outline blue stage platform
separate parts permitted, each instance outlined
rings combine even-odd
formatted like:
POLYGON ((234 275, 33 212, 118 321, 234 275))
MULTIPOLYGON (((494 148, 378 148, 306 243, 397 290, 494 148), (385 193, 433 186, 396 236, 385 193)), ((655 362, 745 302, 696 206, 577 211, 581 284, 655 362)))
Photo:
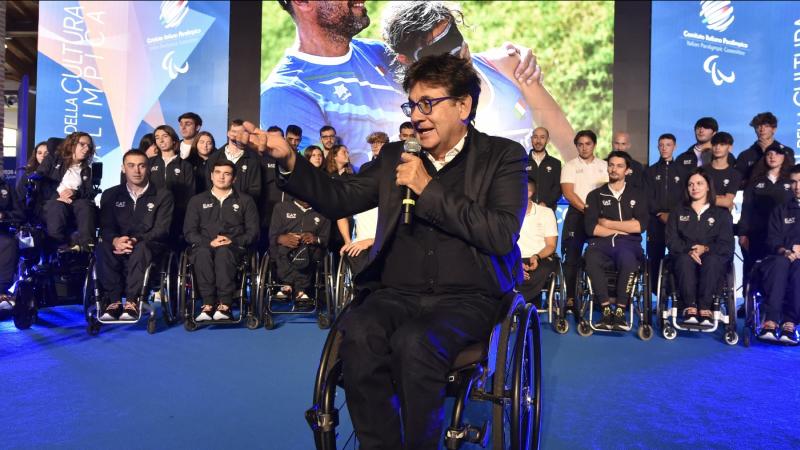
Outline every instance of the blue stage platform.
MULTIPOLYGON (((210 327, 189 334, 180 327, 169 328, 148 336, 143 325, 104 328, 98 337, 88 336, 78 307, 64 307, 42 311, 39 324, 26 331, 17 331, 8 319, 0 323, 0 400, 0 449, 60 448, 79 449, 313 449, 313 441, 303 413, 310 405, 314 374, 325 335, 311 320, 282 323, 273 331, 210 327)), ((645 343, 632 335, 579 337, 573 330, 561 337, 546 325, 543 334, 544 360, 543 448, 548 449, 657 449, 800 448, 800 348, 761 345, 728 347, 717 336, 680 336, 673 342, 656 337, 645 343)), ((351 428, 344 413, 340 430, 347 436, 351 428)))

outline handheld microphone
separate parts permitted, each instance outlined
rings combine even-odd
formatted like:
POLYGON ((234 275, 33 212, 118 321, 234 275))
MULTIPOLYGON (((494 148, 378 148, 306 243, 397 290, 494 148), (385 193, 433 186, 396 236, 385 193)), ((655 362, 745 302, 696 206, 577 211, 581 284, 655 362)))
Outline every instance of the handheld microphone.
MULTIPOLYGON (((411 189, 406 185, 404 197, 402 204, 403 205, 402 216, 402 223, 408 225, 412 223, 413 212, 415 204, 415 195, 411 189)), ((407 153, 419 156, 422 149, 421 145, 415 137, 411 137, 404 142, 403 149, 404 153, 407 153)))

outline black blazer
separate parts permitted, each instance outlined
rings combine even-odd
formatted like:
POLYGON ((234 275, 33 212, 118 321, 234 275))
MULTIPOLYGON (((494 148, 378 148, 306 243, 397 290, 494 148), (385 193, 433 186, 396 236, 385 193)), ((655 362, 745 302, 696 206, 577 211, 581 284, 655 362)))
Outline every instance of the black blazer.
MULTIPOLYGON (((477 263, 495 281, 498 291, 508 292, 522 279, 519 248, 516 244, 527 204, 526 164, 527 156, 523 147, 508 139, 486 135, 470 126, 464 146, 467 148, 465 192, 449 192, 435 179, 431 180, 416 203, 415 215, 423 218, 446 232, 458 237, 470 244, 477 263)), ((403 142, 393 142, 383 146, 375 163, 345 181, 332 179, 303 158, 297 157, 294 171, 289 175, 279 177, 279 184, 293 195, 309 202, 315 210, 334 220, 378 207, 378 220, 375 241, 369 253, 368 265, 356 278, 357 283, 372 283, 380 280, 386 245, 393 237, 399 222, 404 189, 395 184, 395 172, 403 150, 403 142)))

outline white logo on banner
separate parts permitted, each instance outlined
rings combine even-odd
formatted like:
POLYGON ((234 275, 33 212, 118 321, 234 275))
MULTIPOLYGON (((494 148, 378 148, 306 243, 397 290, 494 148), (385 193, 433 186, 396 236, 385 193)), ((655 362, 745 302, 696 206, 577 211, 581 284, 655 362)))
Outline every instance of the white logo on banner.
POLYGON ((730 1, 700 1, 701 8, 699 15, 703 18, 703 22, 709 30, 721 32, 725 31, 733 22, 735 18, 733 15, 734 9, 730 1))
POLYGON ((174 50, 167 53, 162 61, 162 68, 168 72, 169 77, 173 80, 177 78, 178 74, 185 74, 189 69, 189 65, 187 60, 182 67, 178 67, 174 62, 172 58, 174 50))
POLYGON ((181 0, 177 1, 161 1, 161 10, 159 18, 163 26, 168 29, 179 26, 189 11, 188 4, 188 0, 181 0))
POLYGON ((717 67, 717 63, 716 61, 719 57, 719 55, 710 55, 704 62, 703 67, 705 72, 710 74, 712 81, 715 86, 720 86, 724 83, 733 83, 735 80, 735 72, 732 71, 727 75, 720 71, 717 67))

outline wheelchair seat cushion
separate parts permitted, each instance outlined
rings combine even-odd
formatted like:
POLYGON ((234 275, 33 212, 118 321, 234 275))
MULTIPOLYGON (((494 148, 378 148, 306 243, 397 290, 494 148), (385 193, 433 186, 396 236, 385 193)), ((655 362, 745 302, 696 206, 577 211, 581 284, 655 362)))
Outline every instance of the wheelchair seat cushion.
POLYGON ((470 345, 459 352, 451 366, 451 370, 456 371, 481 362, 487 358, 488 354, 488 348, 486 343, 483 342, 470 345))

